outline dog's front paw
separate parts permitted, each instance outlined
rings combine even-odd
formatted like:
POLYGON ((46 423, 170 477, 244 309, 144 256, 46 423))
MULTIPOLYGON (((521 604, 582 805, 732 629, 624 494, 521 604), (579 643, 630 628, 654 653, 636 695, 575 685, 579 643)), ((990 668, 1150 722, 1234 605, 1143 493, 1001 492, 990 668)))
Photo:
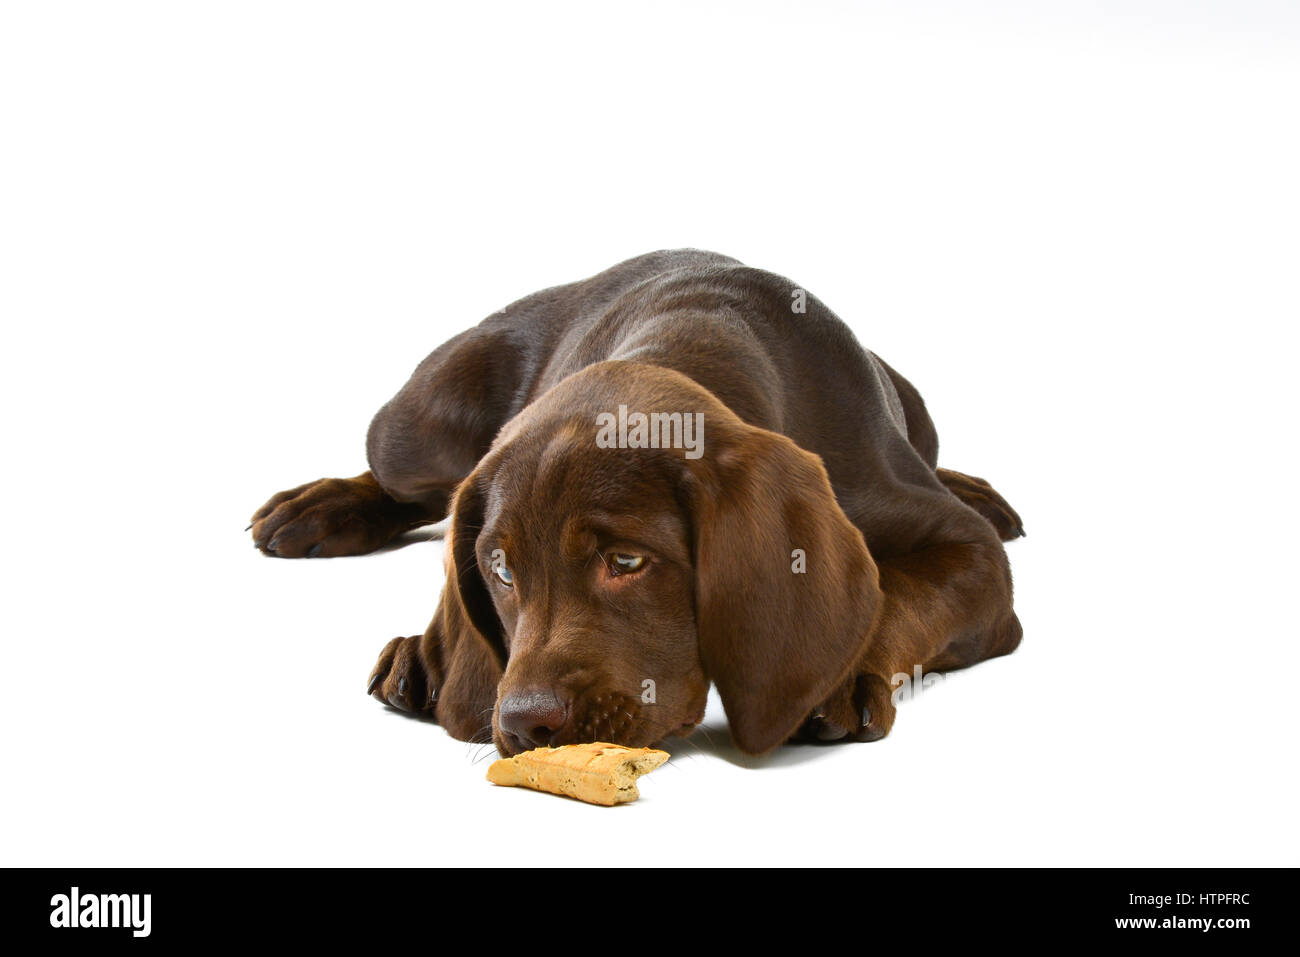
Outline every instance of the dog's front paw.
POLYGON ((393 638, 384 648, 367 682, 367 693, 376 699, 404 712, 433 714, 442 682, 430 648, 424 644, 432 639, 427 635, 393 638))
POLYGON ((810 715, 796 733, 795 740, 827 742, 848 741, 876 741, 886 736, 892 727, 896 714, 889 685, 879 676, 872 674, 861 674, 847 681, 829 700, 810 715))
POLYGON ((364 554, 382 546, 399 533, 428 520, 421 506, 396 502, 383 490, 369 473, 350 479, 332 478, 319 480, 279 493, 266 502, 253 516, 251 528, 255 545, 266 554, 289 558, 331 557, 364 554))

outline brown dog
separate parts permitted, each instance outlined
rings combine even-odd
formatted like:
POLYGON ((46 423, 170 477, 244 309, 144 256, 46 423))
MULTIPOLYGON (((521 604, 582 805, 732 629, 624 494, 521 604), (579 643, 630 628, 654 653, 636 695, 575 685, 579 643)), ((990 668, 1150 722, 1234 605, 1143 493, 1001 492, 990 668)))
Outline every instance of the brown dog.
POLYGON ((368 439, 369 472, 352 479, 323 479, 276 495, 254 515, 253 537, 264 553, 284 557, 347 556, 373 550, 407 529, 453 515, 447 539, 447 580, 438 610, 425 634, 389 641, 369 679, 368 692, 402 710, 430 713, 457 739, 492 740, 505 755, 542 745, 606 739, 635 747, 689 731, 701 720, 710 681, 717 686, 738 748, 760 754, 795 736, 823 740, 877 740, 892 726, 891 680, 895 674, 958 668, 1013 651, 1021 639, 1003 541, 1024 534, 1019 517, 986 482, 937 467, 937 433, 915 388, 857 342, 832 311, 789 281, 717 254, 685 249, 642 255, 589 279, 524 298, 436 349, 371 423, 368 439))

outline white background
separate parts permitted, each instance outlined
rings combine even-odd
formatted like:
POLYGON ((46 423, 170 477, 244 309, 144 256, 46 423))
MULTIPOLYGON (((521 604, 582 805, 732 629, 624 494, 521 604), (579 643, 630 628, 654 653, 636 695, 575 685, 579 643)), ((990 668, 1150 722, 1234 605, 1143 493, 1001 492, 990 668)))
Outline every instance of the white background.
POLYGON ((5 436, 0 862, 33 865, 578 863, 1206 865, 1297 864, 1294 370, 1300 252, 1300 21, 1287 3, 461 4, 7 3, 0 14, 0 250, 5 436), (815 293, 922 390, 940 431, 942 464, 989 478, 1023 515, 1030 537, 1009 546, 1026 640, 1017 654, 953 676, 901 708, 893 734, 881 744, 788 749, 761 763, 730 751, 720 710, 649 779, 639 804, 608 810, 484 783, 488 754, 367 699, 364 679, 386 640, 424 629, 441 583, 440 543, 425 541, 365 558, 291 562, 257 555, 243 526, 270 493, 313 478, 362 472, 367 421, 432 347, 522 294, 587 275, 637 253, 675 245, 710 248, 782 274, 815 293))

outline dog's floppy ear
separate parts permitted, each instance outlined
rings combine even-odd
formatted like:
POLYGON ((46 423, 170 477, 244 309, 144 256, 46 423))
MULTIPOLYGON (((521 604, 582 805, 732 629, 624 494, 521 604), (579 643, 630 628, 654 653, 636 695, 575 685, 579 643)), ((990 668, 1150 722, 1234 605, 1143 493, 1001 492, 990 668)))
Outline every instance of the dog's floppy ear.
POLYGON ((455 493, 450 510, 451 522, 447 538, 447 584, 443 602, 458 601, 461 607, 456 610, 490 648, 503 669, 507 656, 504 640, 504 629, 495 609, 479 568, 476 552, 476 542, 484 524, 484 494, 476 471, 462 482, 455 493))
POLYGON ((695 547, 696 613, 702 664, 719 691, 736 745, 747 753, 763 753, 787 741, 803 720, 837 688, 863 653, 880 600, 879 573, 859 530, 852 525, 835 499, 822 460, 781 435, 736 421, 714 432, 714 446, 694 465, 689 483, 695 547))
POLYGON ((501 646, 500 627, 473 558, 475 539, 482 523, 481 502, 476 490, 465 490, 454 500, 452 525, 447 534, 444 553, 445 582, 438 608, 420 646, 436 694, 435 719, 454 737, 467 741, 491 741, 492 729, 488 716, 495 705, 496 690, 504 669, 504 650, 501 646))

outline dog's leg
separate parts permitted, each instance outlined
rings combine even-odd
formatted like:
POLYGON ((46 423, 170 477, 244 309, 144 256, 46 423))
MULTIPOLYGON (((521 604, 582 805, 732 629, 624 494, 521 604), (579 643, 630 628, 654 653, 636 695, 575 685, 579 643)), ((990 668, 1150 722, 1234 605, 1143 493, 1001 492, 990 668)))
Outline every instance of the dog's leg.
POLYGON ((326 479, 277 494, 256 514, 252 532, 259 548, 282 557, 349 555, 373 551, 407 528, 444 519, 452 492, 484 455, 501 427, 529 402, 560 334, 579 309, 597 310, 649 276, 687 261, 731 262, 735 260, 699 252, 663 252, 635 258, 591 278, 525 296, 440 346, 419 365, 403 388, 373 418, 366 441, 370 472, 351 480, 326 479))
POLYGON ((449 734, 460 740, 486 743, 492 740, 492 716, 496 701, 496 690, 502 674, 501 665, 467 619, 460 601, 445 588, 439 607, 425 634, 392 639, 383 649, 367 683, 367 693, 399 710, 435 718, 449 734))
POLYGON ((991 523, 1004 542, 1026 535, 1019 515, 986 480, 939 467, 935 472, 945 487, 962 502, 973 509, 991 523))
POLYGON ((1003 541, 1009 541, 1025 534, 1020 518, 1013 508, 984 479, 972 477, 959 472, 937 467, 939 443, 934 424, 917 389, 906 379, 876 356, 875 361, 885 370, 894 386, 904 411, 909 443, 929 468, 934 469, 940 481, 962 502, 972 508, 992 524, 1003 541))
POLYGON ((1021 626, 1012 608, 1011 575, 1004 550, 989 534, 987 542, 938 544, 879 562, 883 606, 874 624, 867 652, 840 689, 802 728, 799 736, 823 740, 875 741, 888 733, 896 716, 892 695, 900 676, 913 682, 918 665, 923 672, 963 667, 1014 651, 1021 639, 1021 626))
POLYGON ((372 420, 366 445, 371 470, 353 479, 323 479, 276 494, 253 517, 252 533, 257 547, 279 557, 327 557, 362 554, 377 549, 405 530, 442 520, 456 485, 471 471, 522 397, 521 377, 527 365, 517 339, 503 319, 490 328, 480 326, 445 343, 424 360, 408 382, 372 420))

